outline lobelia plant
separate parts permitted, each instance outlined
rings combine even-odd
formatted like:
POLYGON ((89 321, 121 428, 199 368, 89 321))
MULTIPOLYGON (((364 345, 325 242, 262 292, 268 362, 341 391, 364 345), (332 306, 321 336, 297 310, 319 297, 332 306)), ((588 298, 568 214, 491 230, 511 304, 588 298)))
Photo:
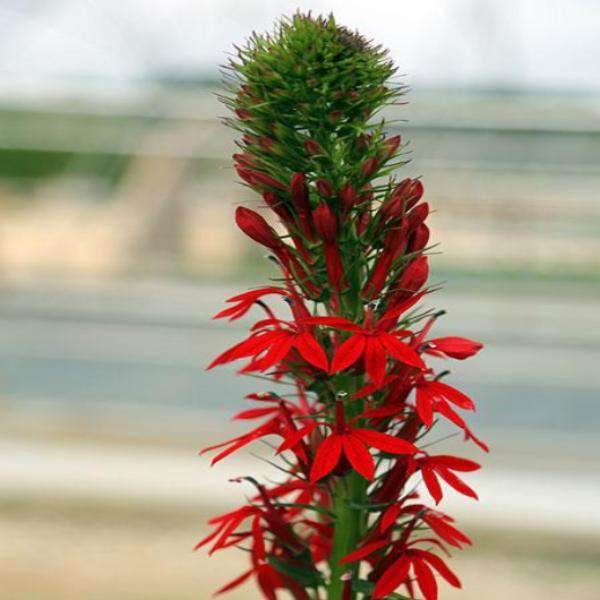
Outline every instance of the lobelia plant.
POLYGON ((214 530, 196 546, 210 545, 210 553, 234 546, 247 550, 250 568, 216 592, 228 592, 253 577, 264 598, 276 600, 281 589, 296 600, 321 599, 338 600, 422 597, 433 600, 438 597, 438 575, 457 588, 461 583, 439 555, 472 543, 449 516, 428 505, 417 490, 420 480, 437 506, 443 498, 442 481, 462 494, 477 499, 476 493, 456 474, 480 468, 474 461, 433 452, 424 438, 441 418, 463 431, 465 439, 488 451, 456 410, 475 410, 471 399, 442 380, 448 371, 438 373, 424 361, 430 357, 464 360, 482 349, 479 343, 460 337, 431 337, 430 330, 441 313, 417 307, 434 288, 428 287, 428 204, 421 201, 424 188, 418 179, 397 180, 392 173, 406 162, 400 136, 388 137, 380 109, 397 102, 406 89, 392 80, 395 70, 385 51, 328 18, 297 14, 281 21, 272 35, 253 35, 228 66, 226 104, 236 116, 226 122, 241 134, 234 160, 238 174, 250 188, 258 192, 286 231, 280 235, 258 212, 239 206, 234 217, 242 231, 270 252, 282 275, 271 285, 236 295, 216 318, 239 319, 255 306, 266 314, 252 326, 249 337, 218 356, 208 368, 245 359, 241 373, 260 375, 280 390, 246 396, 257 405, 236 415, 237 419, 262 421, 243 435, 203 450, 217 452, 213 464, 252 442, 266 438, 281 462, 282 481, 269 485, 244 477, 256 490, 246 505, 211 520, 214 530), (281 320, 264 301, 265 296, 278 296, 286 302, 290 317, 281 320))

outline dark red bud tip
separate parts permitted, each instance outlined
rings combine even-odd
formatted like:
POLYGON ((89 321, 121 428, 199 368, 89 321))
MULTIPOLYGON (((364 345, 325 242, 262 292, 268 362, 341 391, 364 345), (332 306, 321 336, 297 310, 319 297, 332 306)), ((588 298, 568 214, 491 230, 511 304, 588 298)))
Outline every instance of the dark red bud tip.
POLYGON ((322 146, 317 142, 313 140, 309 139, 304 142, 305 148, 309 154, 314 155, 320 155, 324 153, 322 146))
POLYGON ((366 231, 371 221, 371 213, 368 211, 366 211, 360 216, 357 227, 357 231, 359 235, 363 235, 366 231))
POLYGON ((401 143, 401 136, 397 135, 388 139, 383 146, 382 153, 382 159, 386 160, 393 156, 397 150, 401 143))
POLYGON ((240 108, 235 110, 235 113, 240 120, 247 120, 251 118, 251 113, 246 109, 240 108))
POLYGON ((330 181, 325 179, 321 179, 316 182, 316 186, 320 194, 324 197, 330 197, 333 193, 333 187, 330 181))
POLYGON ((329 119, 331 123, 335 123, 339 121, 343 113, 339 110, 334 110, 329 113, 329 119))
POLYGON ((268 224, 263 217, 254 211, 241 206, 236 209, 235 218, 238 227, 249 237, 260 244, 270 249, 275 250, 280 249, 281 242, 273 229, 268 224))
POLYGON ((365 161, 361 168, 361 172, 364 177, 370 177, 376 172, 379 165, 379 159, 376 157, 371 157, 365 161))
POLYGON ((369 146, 372 136, 367 134, 360 134, 357 138, 356 143, 357 147, 361 150, 366 150, 369 146))

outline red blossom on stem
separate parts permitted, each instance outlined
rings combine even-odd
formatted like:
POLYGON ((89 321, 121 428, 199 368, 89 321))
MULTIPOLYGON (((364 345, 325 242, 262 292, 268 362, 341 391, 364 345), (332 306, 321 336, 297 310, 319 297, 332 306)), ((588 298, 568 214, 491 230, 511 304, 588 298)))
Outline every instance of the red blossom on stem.
POLYGON ((391 168, 400 165, 401 137, 387 135, 383 123, 369 123, 368 118, 402 93, 389 82, 394 70, 383 52, 329 19, 296 14, 271 36, 255 36, 231 66, 241 79, 226 102, 236 114, 231 124, 242 131, 234 161, 240 178, 257 193, 283 226, 275 230, 257 211, 238 206, 234 217, 238 226, 250 239, 266 248, 280 271, 274 283, 233 296, 215 318, 237 321, 257 307, 262 314, 244 339, 214 358, 208 369, 245 359, 241 371, 267 380, 271 391, 246 395, 252 405, 234 414, 237 421, 252 424, 246 432, 201 450, 213 454, 212 465, 260 440, 268 444, 280 460, 281 479, 266 486, 249 477, 234 480, 252 485, 256 491, 243 506, 209 521, 212 531, 196 545, 213 553, 235 547, 246 549, 250 565, 216 592, 225 593, 252 580, 266 600, 281 600, 283 594, 296 600, 331 600, 384 599, 400 588, 408 597, 437 600, 440 580, 459 588, 461 583, 439 555, 472 544, 451 517, 428 505, 442 503, 445 485, 470 498, 478 495, 461 477, 480 468, 476 461, 432 452, 426 437, 442 418, 486 452, 489 448, 473 433, 463 416, 475 410, 475 402, 431 366, 439 359, 464 360, 477 354, 483 345, 458 336, 431 337, 431 330, 442 313, 423 305, 432 289, 428 282, 429 208, 420 179, 390 177, 391 168), (271 304, 284 305, 291 315, 283 319, 271 304))

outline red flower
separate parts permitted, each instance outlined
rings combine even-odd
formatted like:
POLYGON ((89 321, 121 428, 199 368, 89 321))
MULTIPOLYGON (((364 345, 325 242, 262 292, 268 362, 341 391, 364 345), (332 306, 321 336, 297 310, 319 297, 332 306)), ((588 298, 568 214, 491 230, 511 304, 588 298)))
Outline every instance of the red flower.
POLYGON ((312 365, 324 371, 328 371, 328 362, 326 354, 315 338, 308 327, 292 322, 283 321, 271 318, 257 323, 253 328, 253 332, 250 337, 234 346, 220 355, 208 366, 209 370, 218 365, 225 364, 243 358, 252 357, 252 361, 244 368, 242 372, 259 371, 264 371, 284 360, 292 349, 296 349, 305 360, 312 365))
POLYGON ((272 286, 248 291, 230 298, 225 301, 228 303, 235 303, 235 305, 227 308, 216 314, 213 318, 216 319, 229 317, 230 322, 240 318, 246 314, 250 308, 264 296, 270 294, 277 294, 290 297, 290 293, 285 289, 272 286))
POLYGON ((340 433, 334 433, 329 436, 321 443, 316 452, 310 474, 311 481, 318 481, 327 475, 336 468, 343 454, 354 469, 369 481, 373 479, 375 466, 373 458, 367 447, 372 447, 384 452, 392 454, 414 454, 419 450, 410 442, 374 430, 357 428, 349 428, 340 433))
POLYGON ((364 357, 366 371, 373 382, 379 385, 384 379, 386 374, 387 358, 391 357, 401 362, 422 370, 425 366, 420 356, 407 344, 397 339, 408 334, 404 331, 387 332, 386 328, 390 319, 397 317, 398 309, 406 310, 405 305, 393 310, 389 310, 378 320, 374 322, 372 310, 367 309, 365 319, 362 327, 346 319, 339 317, 316 317, 306 320, 313 324, 320 324, 338 329, 352 332, 351 336, 339 346, 333 358, 330 373, 335 373, 345 369, 354 364, 359 358, 364 357))
POLYGON ((471 460, 445 455, 438 455, 436 456, 428 456, 421 458, 415 460, 421 472, 426 487, 437 504, 442 500, 443 494, 438 478, 442 479, 457 491, 462 494, 478 500, 477 494, 451 471, 468 472, 478 470, 480 465, 471 460))
POLYGON ((387 596, 408 580, 409 573, 411 566, 415 578, 425 600, 438 600, 438 588, 432 567, 453 587, 460 588, 461 584, 455 574, 451 571, 440 557, 426 550, 414 549, 408 549, 396 561, 392 563, 377 581, 372 598, 378 600, 387 596))
POLYGON ((475 410, 475 406, 471 399, 461 392, 453 387, 439 381, 428 381, 422 378, 416 386, 416 406, 418 415, 426 426, 429 427, 433 424, 433 412, 437 411, 447 415, 448 403, 449 402, 463 409, 470 410, 475 410))

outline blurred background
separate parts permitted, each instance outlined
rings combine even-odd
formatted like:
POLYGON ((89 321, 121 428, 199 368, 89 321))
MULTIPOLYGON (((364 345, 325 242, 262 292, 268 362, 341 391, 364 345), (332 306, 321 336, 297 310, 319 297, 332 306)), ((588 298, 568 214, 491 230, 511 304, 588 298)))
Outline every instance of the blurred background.
MULTIPOLYGON (((247 391, 263 391, 257 380, 234 379, 232 369, 204 373, 208 358, 242 337, 248 322, 228 325, 210 319, 228 296, 266 280, 272 272, 267 261, 236 229, 231 216, 238 202, 257 203, 237 181, 230 164, 233 137, 217 119, 225 113, 212 94, 219 86, 218 64, 253 30, 269 29, 274 19, 297 8, 336 13, 337 20, 388 46, 412 90, 408 104, 390 115, 407 121, 398 129, 411 143, 413 160, 405 174, 424 176, 434 236, 444 254, 433 257, 433 280, 445 286, 432 302, 449 310, 439 331, 466 335, 486 342, 485 353, 456 369, 454 381, 477 400, 476 431, 493 446, 484 471, 470 478, 480 492, 481 504, 450 495, 446 507, 474 537, 478 546, 455 560, 466 591, 443 590, 442 598, 470 600, 572 598, 591 600, 600 598, 600 369, 600 2, 596 0, 423 0, 419 3, 338 1, 306 3, 269 0, 1 0, 0 7, 0 574, 2 600, 208 599, 211 590, 241 571, 245 558, 240 552, 209 559, 190 550, 205 530, 205 517, 236 505, 247 491, 226 481, 230 476, 266 471, 260 462, 243 453, 211 470, 196 450, 240 431, 229 419, 247 391)), ((230 598, 256 598, 248 587, 230 598)))

